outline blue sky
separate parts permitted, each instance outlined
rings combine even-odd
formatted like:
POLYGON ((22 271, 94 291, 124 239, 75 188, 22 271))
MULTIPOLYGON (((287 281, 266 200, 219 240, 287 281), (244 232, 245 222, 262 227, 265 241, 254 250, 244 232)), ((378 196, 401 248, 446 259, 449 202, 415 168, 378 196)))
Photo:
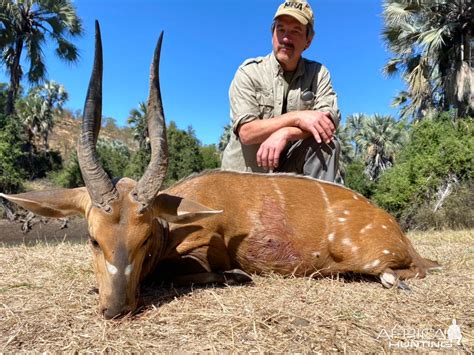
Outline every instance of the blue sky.
MULTIPOLYGON (((175 121, 183 130, 191 124, 203 144, 217 143, 224 126, 229 122, 228 87, 238 66, 247 58, 265 55, 271 51, 270 25, 280 0, 177 0, 75 0, 74 3, 83 22, 85 33, 83 37, 75 41, 80 51, 81 59, 76 65, 65 64, 54 57, 52 47, 45 48, 49 79, 63 84, 70 95, 66 107, 73 110, 82 109, 93 60, 94 19, 98 19, 101 25, 104 55, 103 116, 115 118, 120 126, 125 124, 129 111, 147 98, 148 88, 149 68, 155 44, 161 30, 165 30, 160 71, 166 121, 175 121)), ((397 111, 389 107, 391 100, 404 86, 399 78, 386 79, 380 71, 390 55, 381 39, 381 29, 383 24, 381 0, 310 0, 315 16, 316 35, 311 47, 304 53, 305 57, 322 62, 330 71, 343 119, 348 115, 359 112, 397 115, 397 111)), ((5 75, 1 72, 0 81, 7 81, 5 75)))

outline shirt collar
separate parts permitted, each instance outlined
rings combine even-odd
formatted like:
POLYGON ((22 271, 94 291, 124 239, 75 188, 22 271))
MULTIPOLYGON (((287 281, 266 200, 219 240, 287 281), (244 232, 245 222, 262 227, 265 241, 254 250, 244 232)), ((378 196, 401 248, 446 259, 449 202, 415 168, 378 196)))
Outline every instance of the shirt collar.
MULTIPOLYGON (((271 64, 273 71, 275 77, 282 75, 283 75, 284 71, 277 59, 273 51, 272 51, 270 55, 271 64)), ((294 76, 294 80, 298 77, 303 75, 305 71, 305 61, 306 61, 302 56, 299 61, 294 76)))

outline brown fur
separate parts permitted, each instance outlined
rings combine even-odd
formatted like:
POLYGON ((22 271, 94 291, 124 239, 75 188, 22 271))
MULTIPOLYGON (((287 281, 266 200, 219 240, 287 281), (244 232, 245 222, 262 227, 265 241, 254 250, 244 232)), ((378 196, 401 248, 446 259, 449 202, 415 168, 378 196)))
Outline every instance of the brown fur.
POLYGON ((100 308, 107 318, 131 311, 136 307, 140 282, 147 276, 177 282, 239 282, 251 280, 247 273, 276 273, 284 275, 330 275, 338 273, 353 272, 374 275, 389 274, 401 279, 425 276, 428 269, 439 264, 422 258, 415 250, 392 217, 359 194, 341 186, 313 179, 286 174, 254 174, 218 171, 212 171, 188 178, 159 194, 151 207, 142 212, 130 194, 136 182, 125 178, 116 183, 119 198, 112 203, 112 212, 108 213, 92 205, 87 189, 60 190, 11 195, 0 195, 34 212, 54 217, 77 213, 83 213, 88 221, 100 298, 100 308))

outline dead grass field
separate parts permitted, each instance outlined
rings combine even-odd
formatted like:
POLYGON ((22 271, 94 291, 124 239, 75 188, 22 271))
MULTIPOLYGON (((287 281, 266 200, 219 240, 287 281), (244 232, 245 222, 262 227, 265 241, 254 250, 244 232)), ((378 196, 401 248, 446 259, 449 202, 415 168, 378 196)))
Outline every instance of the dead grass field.
POLYGON ((417 344, 424 351, 445 352, 447 344, 440 331, 445 332, 454 317, 461 328, 463 337, 461 346, 454 345, 450 350, 471 353, 474 349, 474 231, 413 233, 409 236, 423 256, 439 260, 445 269, 422 280, 408 280, 412 293, 383 289, 380 284, 366 279, 342 278, 322 279, 267 277, 254 276, 254 284, 245 286, 193 288, 151 288, 144 290, 145 306, 139 314, 117 321, 105 321, 97 314, 97 295, 92 291, 95 285, 88 245, 70 244, 0 247, 0 351, 9 353, 21 351, 50 352, 175 352, 179 351, 198 352, 250 351, 265 352, 388 352, 401 350, 395 346, 410 346, 410 350, 416 349, 417 344), (411 340, 430 342, 413 344, 411 340))

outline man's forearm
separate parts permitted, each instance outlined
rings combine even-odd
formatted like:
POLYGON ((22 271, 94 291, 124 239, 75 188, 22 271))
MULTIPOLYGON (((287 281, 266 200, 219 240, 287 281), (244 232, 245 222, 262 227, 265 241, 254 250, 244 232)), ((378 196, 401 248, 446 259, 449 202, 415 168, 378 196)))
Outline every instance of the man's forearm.
POLYGON ((273 133, 283 128, 293 127, 302 132, 304 132, 297 127, 297 118, 294 112, 290 112, 270 119, 259 119, 243 124, 239 130, 239 134, 240 142, 245 145, 259 144, 266 140, 273 133))
POLYGON ((258 144, 262 143, 274 133, 281 130, 288 134, 287 141, 302 139, 309 137, 312 133, 318 143, 323 140, 327 142, 331 139, 335 129, 334 125, 328 112, 308 110, 310 111, 294 111, 286 113, 280 116, 269 119, 251 121, 242 125, 239 130, 239 135, 241 143, 245 145, 258 144))

